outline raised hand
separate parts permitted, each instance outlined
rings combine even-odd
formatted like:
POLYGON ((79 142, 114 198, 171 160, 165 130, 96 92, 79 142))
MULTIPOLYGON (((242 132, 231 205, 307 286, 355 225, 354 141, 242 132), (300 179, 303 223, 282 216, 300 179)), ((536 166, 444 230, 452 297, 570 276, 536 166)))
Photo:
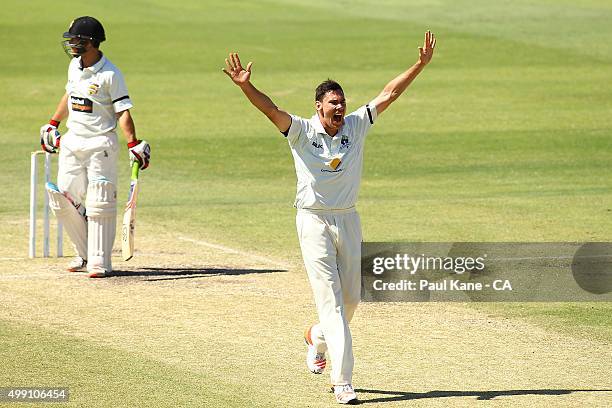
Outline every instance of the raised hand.
POLYGON ((424 65, 428 64, 431 60, 433 56, 434 48, 435 50, 436 40, 434 34, 428 30, 425 34, 424 46, 419 48, 419 62, 424 65))
POLYGON ((246 69, 242 67, 241 62, 237 53, 230 53, 229 58, 225 58, 226 68, 223 68, 223 72, 230 77, 235 84, 240 86, 249 82, 251 74, 252 61, 248 63, 246 69))

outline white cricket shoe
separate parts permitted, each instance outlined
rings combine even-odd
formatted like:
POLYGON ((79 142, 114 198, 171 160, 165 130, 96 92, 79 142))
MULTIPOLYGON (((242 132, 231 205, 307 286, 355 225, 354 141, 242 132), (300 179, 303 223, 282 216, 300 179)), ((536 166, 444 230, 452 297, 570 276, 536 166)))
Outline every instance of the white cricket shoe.
POLYGON ((306 331, 304 336, 304 340, 307 347, 307 353, 306 360, 307 366, 310 372, 314 374, 322 374, 326 366, 326 359, 325 352, 317 352, 316 348, 313 344, 310 333, 312 327, 306 331))
POLYGON ((84 259, 78 256, 77 256, 68 264, 67 269, 68 272, 82 272, 86 271, 87 264, 87 260, 84 259))
POLYGON ((102 267, 100 266, 94 266, 89 268, 88 269, 88 277, 91 278, 103 278, 109 275, 108 271, 102 267))
POLYGON ((345 385, 336 385, 332 387, 336 400, 340 404, 355 404, 358 402, 356 394, 351 384, 347 384, 345 385))

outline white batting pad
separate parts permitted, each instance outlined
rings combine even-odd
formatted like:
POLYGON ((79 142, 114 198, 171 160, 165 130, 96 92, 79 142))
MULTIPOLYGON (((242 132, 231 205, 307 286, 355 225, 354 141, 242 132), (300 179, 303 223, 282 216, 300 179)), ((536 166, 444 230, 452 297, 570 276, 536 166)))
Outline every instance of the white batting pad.
POLYGON ((87 191, 86 206, 86 213, 89 218, 96 217, 116 217, 116 186, 108 180, 104 178, 90 180, 87 191))
POLYGON ((46 188, 49 198, 49 206, 52 211, 60 222, 62 223, 70 238, 78 255, 83 259, 87 259, 87 224, 85 219, 74 206, 71 201, 63 195, 55 184, 51 183, 47 183, 46 188))
POLYGON ((102 267, 108 272, 112 271, 111 254, 116 232, 116 188, 113 183, 105 179, 96 179, 89 182, 86 203, 86 211, 88 218, 88 268, 102 267))
POLYGON ((116 232, 116 217, 90 217, 88 223, 88 232, 89 236, 88 243, 88 252, 89 256, 88 265, 88 269, 98 267, 102 267, 108 272, 112 271, 111 255, 116 232))

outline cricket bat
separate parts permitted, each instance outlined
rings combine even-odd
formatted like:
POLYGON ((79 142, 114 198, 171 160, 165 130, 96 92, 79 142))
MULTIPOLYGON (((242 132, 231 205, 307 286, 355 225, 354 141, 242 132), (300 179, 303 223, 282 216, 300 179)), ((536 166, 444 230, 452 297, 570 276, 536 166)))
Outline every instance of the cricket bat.
POLYGON ((124 212, 122 228, 122 255, 124 260, 127 261, 133 257, 134 251, 134 234, 136 211, 136 207, 138 191, 139 162, 135 161, 132 165, 131 177, 131 181, 128 199, 124 212))

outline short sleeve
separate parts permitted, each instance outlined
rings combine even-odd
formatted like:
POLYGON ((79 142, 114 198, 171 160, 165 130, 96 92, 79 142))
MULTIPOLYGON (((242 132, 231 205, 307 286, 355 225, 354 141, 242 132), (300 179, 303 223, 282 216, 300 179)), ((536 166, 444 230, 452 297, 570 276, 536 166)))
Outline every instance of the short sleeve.
POLYGON ((308 129, 309 124, 307 120, 298 116, 294 115, 290 115, 291 117, 291 124, 288 130, 282 133, 287 137, 288 142, 292 145, 296 143, 300 136, 305 136, 308 129))
POLYGON ((360 108, 356 111, 354 113, 359 119, 362 122, 369 127, 369 126, 373 125, 377 117, 377 113, 376 108, 374 103, 370 102, 360 108))
POLYGON ((116 70, 110 78, 110 93, 111 99, 115 113, 121 112, 131 108, 133 105, 129 97, 128 91, 122 74, 116 70))
POLYGON ((370 125, 373 125, 377 118, 377 112, 375 104, 374 105, 373 101, 365 105, 366 111, 368 115, 368 119, 370 123, 370 125))
POLYGON ((365 137, 370 128, 374 123, 376 121, 377 115, 376 107, 372 102, 361 107, 349 115, 347 116, 351 118, 351 124, 353 128, 357 135, 361 137, 365 137))

